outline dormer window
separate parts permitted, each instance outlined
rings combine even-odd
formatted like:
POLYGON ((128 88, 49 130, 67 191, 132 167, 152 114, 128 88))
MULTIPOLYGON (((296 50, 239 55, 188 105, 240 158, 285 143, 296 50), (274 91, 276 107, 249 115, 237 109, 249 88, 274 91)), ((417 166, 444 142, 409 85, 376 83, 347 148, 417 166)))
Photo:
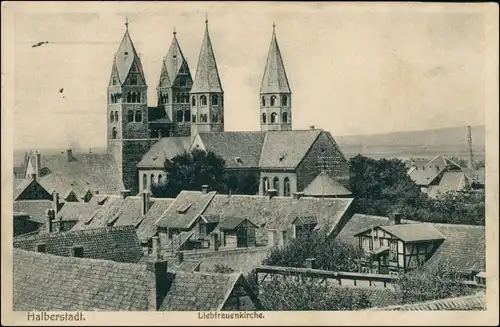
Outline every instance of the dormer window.
POLYGON ((190 203, 188 203, 184 205, 177 208, 177 213, 181 214, 185 214, 188 211, 192 204, 190 203))
POLYGON ((137 85, 138 83, 137 76, 132 76, 131 79, 131 85, 137 85))

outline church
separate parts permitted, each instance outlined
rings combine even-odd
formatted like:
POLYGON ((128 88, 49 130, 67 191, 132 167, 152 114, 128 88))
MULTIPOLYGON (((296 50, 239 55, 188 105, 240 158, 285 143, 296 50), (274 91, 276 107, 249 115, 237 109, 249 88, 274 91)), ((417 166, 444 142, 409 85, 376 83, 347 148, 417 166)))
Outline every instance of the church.
MULTIPOLYGON (((161 72, 156 88, 157 102, 155 106, 148 106, 148 85, 140 58, 132 40, 127 21, 125 32, 114 58, 107 90, 107 150, 106 159, 93 162, 105 162, 107 175, 103 180, 113 179, 113 191, 104 186, 106 193, 118 193, 124 189, 129 190, 134 194, 150 188, 152 184, 161 184, 169 178, 164 170, 164 162, 183 152, 197 148, 213 152, 225 159, 227 169, 256 172, 260 177, 259 195, 273 188, 278 196, 290 196, 305 189, 322 173, 327 175, 334 188, 345 190, 349 177, 349 170, 347 161, 330 133, 320 129, 294 130, 292 124, 292 94, 278 42, 274 24, 259 94, 260 109, 255 111, 255 118, 260 120, 261 131, 224 132, 225 113, 224 92, 209 32, 209 25, 206 19, 204 34, 194 78, 182 51, 175 30, 171 45, 159 68, 161 72), (112 168, 109 164, 110 157, 114 163, 112 168)), ((65 180, 72 185, 85 184, 85 192, 98 193, 103 186, 76 180, 69 176, 65 180)), ((78 154, 72 152, 74 166, 90 160, 77 160, 78 154)), ((95 167, 90 169, 93 175, 100 173, 95 167)), ((79 168, 80 175, 74 178, 85 178, 81 173, 86 169, 79 168)), ((69 192, 67 184, 64 191, 69 192)), ((37 166, 27 163, 28 167, 37 166)))

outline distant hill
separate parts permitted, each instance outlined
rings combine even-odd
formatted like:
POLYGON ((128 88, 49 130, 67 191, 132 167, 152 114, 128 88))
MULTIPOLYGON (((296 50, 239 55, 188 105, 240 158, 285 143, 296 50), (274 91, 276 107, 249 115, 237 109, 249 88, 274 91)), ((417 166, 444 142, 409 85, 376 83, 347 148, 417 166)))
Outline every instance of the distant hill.
MULTIPOLYGON (((440 154, 464 158, 467 156, 466 127, 454 127, 416 131, 396 132, 381 134, 354 135, 336 136, 335 138, 338 144, 346 156, 350 157, 359 153, 364 155, 378 158, 383 157, 398 157, 402 158, 417 157, 430 157, 440 154)), ((484 156, 485 142, 485 126, 471 126, 473 149, 475 159, 482 159, 484 156)))

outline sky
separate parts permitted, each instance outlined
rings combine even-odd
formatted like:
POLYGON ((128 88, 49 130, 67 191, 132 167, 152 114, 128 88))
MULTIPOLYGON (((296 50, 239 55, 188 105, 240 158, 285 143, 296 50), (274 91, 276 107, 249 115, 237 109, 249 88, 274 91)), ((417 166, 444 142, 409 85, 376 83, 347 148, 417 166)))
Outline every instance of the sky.
POLYGON ((106 94, 113 58, 125 31, 125 17, 128 17, 130 35, 140 55, 148 84, 149 106, 156 105, 156 91, 162 60, 171 45, 174 27, 180 44, 194 77, 207 15, 210 33, 225 97, 225 131, 259 130, 259 90, 271 38, 273 21, 292 92, 293 129, 305 129, 312 125, 329 131, 334 135, 366 134, 470 125, 483 125, 485 120, 485 26, 483 13, 450 6, 364 5, 325 3, 188 3, 181 2, 133 3, 104 2, 87 4, 69 3, 58 5, 34 6, 16 12, 13 26, 14 84, 14 148, 83 146, 88 147, 106 146, 106 94), (34 48, 30 47, 41 40, 50 43, 34 48))

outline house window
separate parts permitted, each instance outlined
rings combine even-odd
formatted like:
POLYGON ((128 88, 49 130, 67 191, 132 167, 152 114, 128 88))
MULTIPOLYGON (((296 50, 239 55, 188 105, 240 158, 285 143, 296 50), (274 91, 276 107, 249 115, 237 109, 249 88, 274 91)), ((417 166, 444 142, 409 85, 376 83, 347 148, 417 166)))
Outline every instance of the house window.
POLYGON ((145 174, 143 174, 143 183, 142 187, 143 185, 143 190, 147 189, 147 175, 145 174))
POLYGON ((284 180, 284 196, 290 196, 290 181, 288 177, 285 177, 284 180))
POLYGON ((113 127, 112 132, 112 139, 116 139, 117 137, 117 132, 116 127, 113 127))
POLYGON ((277 122, 276 119, 277 115, 274 111, 271 115, 271 123, 275 123, 277 122))
POLYGON ((127 95, 127 103, 131 103, 132 99, 132 97, 131 92, 128 92, 127 95))
POLYGON ((266 121, 266 115, 264 112, 262 115, 262 123, 264 123, 265 125, 266 121))
POLYGON ((180 94, 176 94, 175 101, 176 103, 180 103, 181 102, 180 95, 180 94))
POLYGON ((137 85, 138 83, 137 76, 133 75, 132 77, 131 75, 131 85, 137 85))
POLYGON ((288 99, 286 95, 283 95, 282 98, 282 106, 287 106, 288 104, 288 99))
POLYGON ((391 240, 390 244, 390 248, 389 259, 391 261, 397 261, 398 246, 397 241, 398 240, 391 240))
POLYGON ((218 105, 218 96, 216 95, 212 95, 212 105, 218 105))
POLYGON ((192 116, 192 122, 195 123, 196 121, 196 116, 194 113, 192 116))
POLYGON ((84 253, 83 253, 84 251, 83 246, 76 246, 74 247, 73 248, 73 256, 76 257, 83 258, 84 253))
POLYGON ((201 236, 204 236, 206 233, 206 224, 202 223, 200 223, 199 226, 199 232, 201 236))
POLYGON ((135 121, 137 122, 141 122, 142 120, 142 112, 139 110, 138 109, 135 113, 135 121))
POLYGON ((132 110, 128 110, 127 115, 127 121, 129 122, 133 122, 134 120, 134 112, 132 110))
POLYGON ((287 123, 288 119, 288 114, 287 112, 283 112, 282 115, 282 121, 283 123, 287 123))
POLYGON ((112 111, 110 114, 110 122, 114 122, 114 114, 112 111))
POLYGON ((207 104, 207 100, 205 95, 203 95, 200 97, 200 101, 202 106, 206 106, 207 104))
POLYGON ((191 113, 189 109, 185 111, 184 114, 184 120, 185 122, 189 122, 190 120, 191 113))
POLYGON ((115 111, 114 114, 116 123, 117 122, 119 121, 118 115, 118 111, 115 111))
POLYGON ((276 104, 276 98, 277 100, 276 96, 273 95, 270 100, 270 104, 271 106, 275 106, 276 104))
POLYGON ((184 78, 180 78, 182 79, 179 79, 179 83, 180 87, 185 87, 186 85, 186 80, 184 78))
POLYGON ((261 106, 266 106, 266 101, 264 96, 262 96, 261 101, 261 106))
POLYGON ((183 114, 182 110, 178 110, 177 113, 177 122, 182 122, 183 120, 183 114))
POLYGON ((212 117, 212 122, 216 122, 214 123, 218 122, 218 116, 215 114, 213 114, 212 117))
POLYGON ((195 96, 192 96, 192 101, 191 99, 192 106, 195 106, 196 104, 196 100, 195 96))
POLYGON ((263 189, 264 193, 267 192, 268 188, 269 188, 269 184, 268 179, 269 178, 265 177, 263 179, 263 189))
POLYGON ((277 177, 276 176, 273 180, 273 188, 278 191, 277 193, 279 194, 279 178, 277 177))
POLYGON ((370 244, 371 242, 370 243, 370 238, 368 237, 362 237, 362 249, 367 252, 371 250, 370 244))
POLYGON ((137 103, 141 103, 142 101, 141 96, 141 92, 138 92, 137 95, 136 101, 137 103))
POLYGON ((37 244, 37 252, 41 253, 45 253, 46 251, 46 244, 44 243, 40 244, 37 244))

